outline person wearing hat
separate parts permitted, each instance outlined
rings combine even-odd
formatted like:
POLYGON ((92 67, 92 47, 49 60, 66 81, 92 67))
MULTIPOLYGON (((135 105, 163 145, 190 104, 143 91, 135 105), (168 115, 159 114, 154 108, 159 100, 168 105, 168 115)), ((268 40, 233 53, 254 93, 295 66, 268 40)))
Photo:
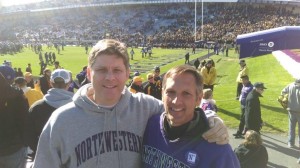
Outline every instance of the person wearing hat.
POLYGON ((134 76, 131 84, 128 89, 130 89, 128 90, 132 93, 137 93, 139 92, 144 93, 142 85, 143 79, 143 78, 139 76, 135 76, 135 78, 134 76))
POLYGON ((212 59, 208 59, 210 60, 207 60, 205 65, 201 70, 200 72, 204 79, 203 84, 204 82, 204 88, 202 89, 206 89, 208 88, 212 90, 213 92, 215 82, 217 75, 216 69, 215 69, 213 60, 212 59))
POLYGON ((262 122, 261 113, 260 102, 259 97, 262 97, 262 94, 266 88, 262 82, 258 82, 254 83, 252 91, 250 92, 246 98, 245 107, 245 131, 249 130, 253 130, 259 133, 260 132, 263 121, 262 122))
POLYGON ((25 96, 28 100, 29 107, 31 107, 32 104, 37 101, 43 98, 44 95, 40 91, 30 88, 32 87, 27 87, 27 82, 24 77, 17 77, 15 80, 15 84, 18 88, 22 89, 23 92, 25 96))
POLYGON ((237 132, 233 134, 235 137, 236 138, 243 138, 244 133, 245 121, 245 108, 247 95, 252 91, 253 87, 253 86, 250 81, 248 76, 246 75, 242 76, 241 76, 243 87, 241 91, 240 97, 239 98, 241 110, 241 113, 239 126, 237 132))
POLYGON ((53 112, 58 108, 72 101, 73 93, 68 91, 69 86, 71 81, 71 76, 69 71, 64 69, 56 69, 51 73, 50 82, 53 88, 49 89, 49 90, 42 99, 34 103, 29 110, 28 128, 27 135, 27 142, 29 146, 33 152, 33 159, 35 153, 37 149, 38 140, 44 126, 53 112))
MULTIPOLYGON (((288 147, 290 148, 295 147, 295 135, 296 125, 298 122, 298 139, 299 137, 300 138, 300 129, 299 130, 300 120, 300 77, 293 82, 288 85, 281 91, 281 95, 289 94, 288 95, 288 99, 287 108, 289 119, 289 124, 288 143, 288 147)), ((299 142, 298 143, 300 148, 300 139, 299 140, 299 142)))
POLYGON ((25 137, 25 127, 26 119, 29 107, 28 102, 22 91, 18 88, 11 85, 14 80, 15 75, 14 71, 11 67, 7 66, 0 66, 0 168, 22 168, 26 167, 26 155, 27 153, 25 137))
POLYGON ((146 83, 144 87, 144 93, 152 96, 155 97, 159 94, 161 94, 158 91, 158 90, 154 82, 154 74, 152 73, 148 73, 147 76, 148 81, 146 83))
POLYGON ((239 61, 240 69, 236 80, 237 84, 236 99, 236 100, 240 100, 239 99, 243 85, 242 81, 241 76, 247 76, 245 75, 249 76, 249 70, 247 66, 246 67, 246 63, 245 60, 241 60, 239 61))

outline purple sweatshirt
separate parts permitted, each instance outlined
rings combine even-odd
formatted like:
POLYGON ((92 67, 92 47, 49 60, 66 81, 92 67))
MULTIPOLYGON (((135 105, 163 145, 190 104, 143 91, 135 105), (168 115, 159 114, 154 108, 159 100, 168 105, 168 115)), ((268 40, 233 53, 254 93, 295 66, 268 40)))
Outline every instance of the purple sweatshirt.
POLYGON ((239 162, 234 152, 229 144, 223 145, 218 145, 215 143, 209 143, 201 137, 201 132, 205 131, 207 127, 202 125, 203 123, 207 124, 207 120, 202 113, 198 122, 202 122, 202 124, 198 124, 184 133, 186 134, 175 140, 169 140, 166 135, 164 127, 164 123, 165 113, 156 115, 149 119, 145 132, 144 136, 143 153, 142 160, 144 168, 167 168, 165 167, 178 168, 176 167, 184 168, 240 168, 239 162))

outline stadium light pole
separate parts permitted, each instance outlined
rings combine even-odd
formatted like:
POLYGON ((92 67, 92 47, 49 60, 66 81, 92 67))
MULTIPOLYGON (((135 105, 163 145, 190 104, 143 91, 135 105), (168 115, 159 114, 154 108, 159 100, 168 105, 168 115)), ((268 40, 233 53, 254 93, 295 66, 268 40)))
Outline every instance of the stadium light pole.
MULTIPOLYGON (((194 13, 195 17, 195 20, 194 18, 195 22, 194 25, 195 23, 194 30, 194 37, 195 35, 194 40, 196 43, 197 39, 197 0, 195 0, 195 15, 194 13)), ((202 8, 202 16, 201 20, 202 18, 201 25, 201 39, 202 41, 204 37, 203 36, 203 11, 204 7, 203 9, 204 4, 203 6, 203 0, 201 0, 202 8)))
POLYGON ((195 35, 194 40, 196 43, 197 37, 197 33, 196 35, 197 31, 196 33, 197 29, 197 4, 196 0, 195 1, 195 21, 194 25, 195 24, 194 31, 194 35, 195 35))
POLYGON ((205 40, 203 38, 203 0, 202 1, 202 18, 201 31, 201 40, 205 40))

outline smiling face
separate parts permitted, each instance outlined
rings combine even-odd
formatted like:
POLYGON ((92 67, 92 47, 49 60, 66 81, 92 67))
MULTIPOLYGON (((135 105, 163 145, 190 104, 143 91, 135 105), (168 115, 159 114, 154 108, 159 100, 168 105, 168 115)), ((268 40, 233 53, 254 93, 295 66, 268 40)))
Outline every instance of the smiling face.
POLYGON ((192 120, 194 116, 194 111, 196 106, 200 104, 201 99, 202 95, 202 91, 196 93, 198 88, 196 84, 196 80, 193 74, 186 72, 176 75, 172 75, 166 79, 162 94, 162 99, 164 103, 164 107, 167 114, 167 118, 172 126, 179 126, 184 124, 192 120))
POLYGON ((91 81, 94 91, 93 98, 96 104, 104 105, 108 106, 116 104, 119 100, 123 91, 125 84, 129 77, 129 69, 126 67, 122 58, 115 55, 110 55, 105 54, 97 56, 95 60, 94 64, 89 66, 87 69, 87 78, 91 81))

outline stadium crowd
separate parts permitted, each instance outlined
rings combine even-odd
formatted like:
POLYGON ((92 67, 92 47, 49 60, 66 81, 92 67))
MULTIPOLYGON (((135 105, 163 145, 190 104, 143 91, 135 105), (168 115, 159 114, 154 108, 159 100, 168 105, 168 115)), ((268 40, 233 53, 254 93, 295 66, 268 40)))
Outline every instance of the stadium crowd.
MULTIPOLYGON (((0 24, 4 26, 0 27, 1 41, 8 40, 12 40, 19 41, 25 44, 38 42, 41 43, 63 43, 76 45, 93 44, 98 40, 108 37, 121 40, 132 46, 139 46, 150 43, 154 46, 163 47, 189 47, 195 41, 194 24, 194 3, 167 3, 165 4, 120 5, 106 6, 91 6, 72 8, 66 8, 58 10, 41 10, 38 12, 28 12, 24 11, 20 13, 2 14, 0 24), (13 20, 7 21, 8 17, 13 17, 13 20)), ((274 4, 227 3, 204 3, 204 11, 203 36, 202 38, 201 19, 201 5, 198 6, 197 13, 197 40, 211 41, 221 43, 234 44, 237 35, 283 26, 294 26, 300 24, 297 14, 293 7, 274 4)))

